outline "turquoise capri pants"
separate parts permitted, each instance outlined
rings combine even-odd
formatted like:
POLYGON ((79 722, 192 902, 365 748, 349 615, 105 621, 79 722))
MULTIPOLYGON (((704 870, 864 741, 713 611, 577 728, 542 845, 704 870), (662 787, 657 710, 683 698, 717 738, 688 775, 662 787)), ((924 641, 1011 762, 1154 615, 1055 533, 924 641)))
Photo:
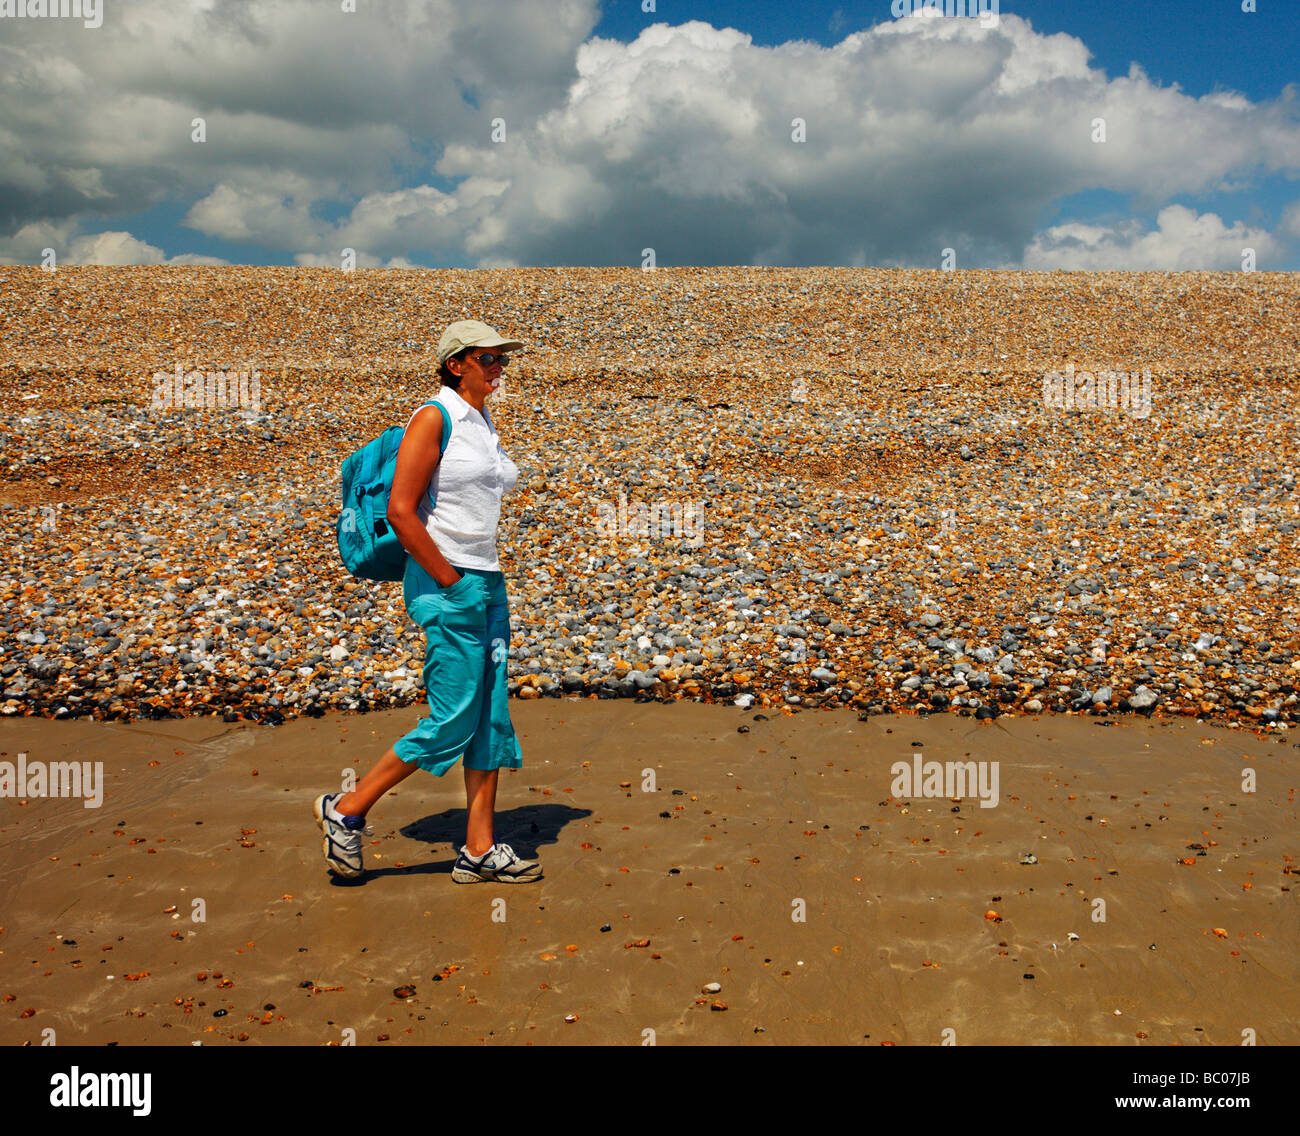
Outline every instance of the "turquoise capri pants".
POLYGON ((521 749, 508 713, 507 654, 510 637, 509 611, 503 572, 455 567, 463 577, 448 588, 443 588, 410 556, 402 583, 408 615, 426 631, 427 643, 423 676, 431 713, 393 745, 398 757, 442 777, 463 754, 465 768, 487 771, 522 766, 521 749))

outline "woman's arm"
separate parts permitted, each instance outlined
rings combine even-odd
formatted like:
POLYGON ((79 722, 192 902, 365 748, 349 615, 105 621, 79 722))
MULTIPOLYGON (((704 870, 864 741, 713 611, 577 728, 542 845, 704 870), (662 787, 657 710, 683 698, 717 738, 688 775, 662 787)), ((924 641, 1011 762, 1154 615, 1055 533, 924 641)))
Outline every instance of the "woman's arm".
POLYGON ((426 407, 417 412, 406 430, 398 452, 386 518, 410 556, 442 587, 449 587, 461 577, 444 557, 418 517, 417 510, 421 498, 425 493, 441 458, 442 407, 426 407))

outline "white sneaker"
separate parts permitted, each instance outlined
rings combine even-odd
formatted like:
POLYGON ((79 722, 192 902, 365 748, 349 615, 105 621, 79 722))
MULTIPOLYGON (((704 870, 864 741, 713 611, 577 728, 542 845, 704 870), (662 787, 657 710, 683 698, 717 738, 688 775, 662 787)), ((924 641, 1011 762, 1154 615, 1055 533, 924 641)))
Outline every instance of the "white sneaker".
POLYGON ((471 857, 463 845, 452 873, 453 880, 458 883, 494 882, 505 883, 515 883, 532 882, 543 878, 540 865, 535 862, 521 860, 509 845, 496 844, 479 858, 471 857))
POLYGON ((324 854, 331 871, 338 875, 349 878, 361 877, 364 873, 362 854, 362 832, 365 826, 365 817, 345 817, 342 825, 331 818, 327 810, 341 797, 341 794, 323 795, 316 799, 313 810, 318 825, 324 834, 323 845, 324 854))

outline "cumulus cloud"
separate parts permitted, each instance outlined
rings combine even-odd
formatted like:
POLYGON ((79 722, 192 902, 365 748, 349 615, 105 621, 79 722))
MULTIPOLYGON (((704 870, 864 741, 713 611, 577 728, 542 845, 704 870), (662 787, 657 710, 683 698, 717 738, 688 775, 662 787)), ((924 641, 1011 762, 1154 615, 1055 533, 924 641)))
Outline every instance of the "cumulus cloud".
POLYGON ((56 266, 169 264, 182 265, 222 265, 230 262, 220 258, 187 253, 168 257, 162 249, 139 239, 124 231, 109 231, 93 234, 73 235, 74 221, 57 224, 36 224, 25 226, 10 238, 0 238, 0 264, 15 265, 38 265, 43 262, 45 249, 54 249, 56 266))
POLYGON ((1263 173, 1300 171, 1296 87, 1260 104, 1230 90, 1199 98, 1152 83, 1137 64, 1117 78, 1091 67, 1086 43, 1068 34, 1043 35, 1012 13, 988 28, 978 19, 899 19, 851 34, 829 48, 805 41, 758 47, 745 33, 700 22, 649 25, 631 44, 591 36, 598 0, 501 1, 387 0, 352 16, 306 0, 175 4, 140 0, 95 52, 64 36, 38 69, 7 47, 0 77, 0 230, 138 210, 165 199, 191 202, 185 224, 208 236, 252 246, 300 263, 337 264, 342 247, 356 248, 358 264, 476 262, 480 264, 638 264, 649 247, 659 263, 933 265, 952 247, 961 266, 1214 267, 1238 262, 1243 241, 1264 260, 1279 253, 1277 239, 1230 216, 1163 209, 1171 200, 1241 189, 1263 173), (1095 188, 1127 195, 1136 214, 1161 213, 1155 228, 1068 222, 1037 232, 1058 201, 1095 188), (192 117, 206 118, 208 142, 190 142, 192 117), (8 95, 32 90, 58 94, 54 100, 8 95), (1096 119, 1105 121, 1105 142, 1094 142, 1096 119))
POLYGON ((292 177, 284 178, 272 174, 259 186, 222 183, 193 205, 184 219, 185 224, 208 235, 230 241, 270 247, 298 247, 316 243, 329 226, 312 216, 310 210, 313 199, 311 184, 305 179, 292 177))
MULTIPOLYGON (((509 256, 523 263, 638 263, 643 247, 655 247, 658 263, 938 264, 943 248, 952 247, 964 265, 1015 262, 1035 241, 1035 222, 1060 198, 1097 187, 1131 194, 1139 209, 1157 207, 1173 195, 1222 190, 1235 177, 1258 168, 1300 170, 1300 130, 1284 104, 1253 105, 1236 95, 1196 99, 1152 84, 1138 67, 1114 80, 1089 67, 1086 45, 1068 34, 1039 35, 1022 18, 1004 14, 994 30, 969 19, 901 20, 848 36, 832 48, 803 42, 756 48, 746 34, 701 23, 646 28, 631 45, 594 38, 577 52, 578 77, 563 105, 546 113, 511 146, 449 146, 437 169, 450 177, 489 176, 509 183, 493 214, 499 240, 467 245, 477 255, 509 256), (1106 121, 1106 142, 1093 143, 1093 120, 1106 121), (794 141, 801 118, 806 141, 794 141)), ((1185 233, 1184 253, 1194 254, 1200 236, 1185 233)))
POLYGON ((1250 228, 1238 221, 1229 227, 1214 213, 1198 214, 1193 209, 1176 205, 1160 210, 1154 229, 1146 230, 1135 220, 1108 227, 1075 223, 1053 226, 1037 235, 1025 253, 1022 266, 1029 269, 1074 270, 1241 270, 1244 249, 1254 249, 1256 267, 1266 271, 1282 252, 1281 244, 1264 229, 1250 228))
MULTIPOLYGON (((402 256, 396 256, 386 260, 366 252, 358 252, 354 249, 353 268, 364 268, 418 269, 422 266, 402 256)), ((305 267, 327 267, 337 269, 342 267, 342 256, 331 256, 327 254, 301 253, 294 256, 294 264, 305 267)))
POLYGON ((81 265, 195 264, 219 265, 229 263, 223 259, 189 254, 166 257, 162 249, 142 241, 123 231, 110 231, 93 235, 83 235, 72 239, 66 264, 81 265))
POLYGON ((206 201, 191 218, 216 236, 227 230, 266 248, 290 248, 319 239, 329 226, 311 225, 296 213, 318 203, 353 203, 368 194, 396 190, 418 177, 448 144, 488 136, 494 116, 518 123, 561 101, 572 78, 574 54, 598 19, 597 0, 556 0, 524 6, 510 0, 389 0, 359 3, 355 14, 319 0, 136 0, 112 6, 111 17, 92 32, 63 21, 6 19, 0 50, 0 233, 15 233, 27 224, 130 215, 165 201, 206 201), (268 193, 286 195, 285 182, 294 182, 289 228, 277 232, 259 217, 268 193), (192 141, 195 118, 203 118, 207 141, 192 141), (234 199, 246 205, 242 219, 232 215, 234 199))

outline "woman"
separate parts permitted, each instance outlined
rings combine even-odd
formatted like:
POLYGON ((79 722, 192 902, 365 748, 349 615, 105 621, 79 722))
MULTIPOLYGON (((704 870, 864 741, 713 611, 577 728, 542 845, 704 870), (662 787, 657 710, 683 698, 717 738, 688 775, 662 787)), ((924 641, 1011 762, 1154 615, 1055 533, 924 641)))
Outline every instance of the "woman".
POLYGON ((367 811, 386 792, 420 767, 442 777, 463 753, 468 832, 451 875, 456 882, 530 882, 542 878, 539 864, 521 860, 508 845, 495 842, 493 823, 499 769, 521 767, 521 751, 509 717, 506 653, 510 637, 508 603, 494 539, 503 495, 516 485, 518 468, 503 451, 485 401, 500 385, 504 351, 523 348, 477 320, 454 322, 442 335, 437 350, 442 386, 434 404, 417 410, 408 422, 398 454, 387 517, 409 557, 402 588, 408 613, 427 633, 427 650, 423 674, 431 713, 395 743, 349 794, 322 795, 313 805, 330 869, 343 877, 362 876, 361 839, 367 811), (439 454, 445 414, 452 426, 445 453, 439 454), (430 510, 426 489, 437 498, 430 510))

